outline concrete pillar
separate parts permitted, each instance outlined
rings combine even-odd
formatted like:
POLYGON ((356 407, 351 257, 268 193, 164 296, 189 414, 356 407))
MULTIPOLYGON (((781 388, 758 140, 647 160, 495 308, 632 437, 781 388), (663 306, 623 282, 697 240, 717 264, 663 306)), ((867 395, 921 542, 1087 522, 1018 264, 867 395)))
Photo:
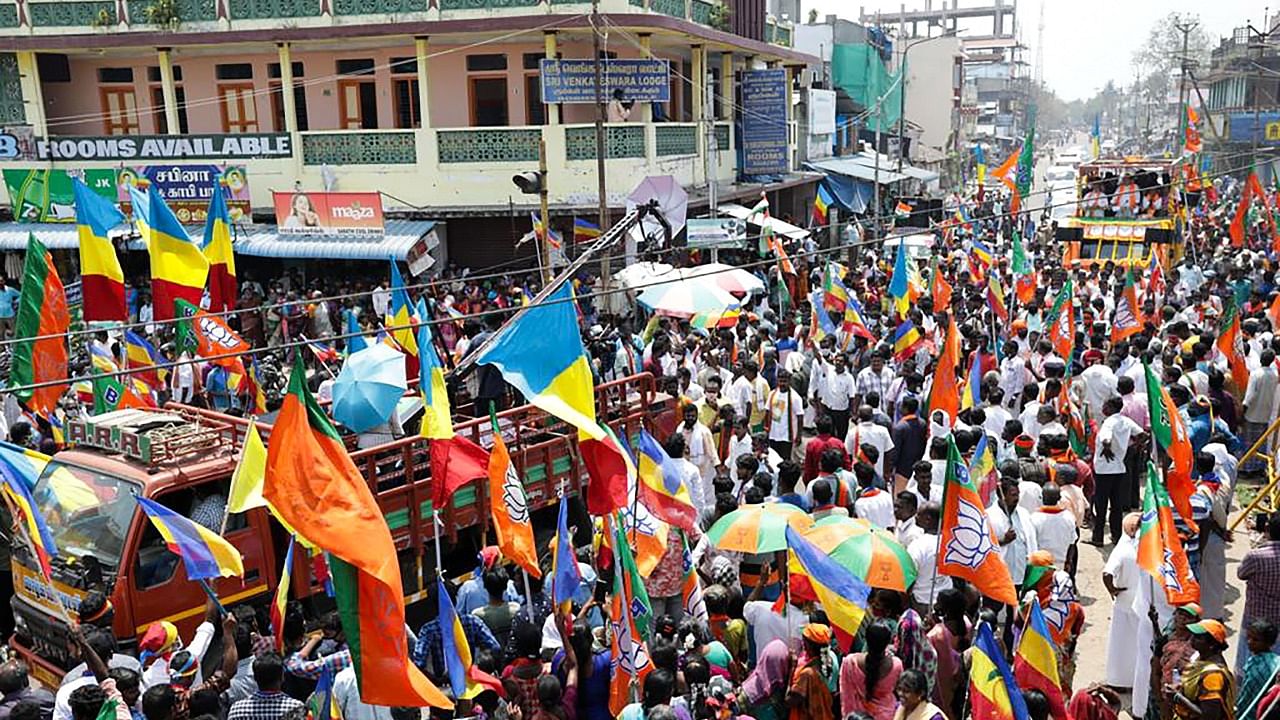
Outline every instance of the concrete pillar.
POLYGON ((418 95, 421 119, 421 127, 425 129, 431 127, 429 96, 428 54, 429 50, 428 38, 425 36, 415 37, 416 70, 418 85, 418 95))
MULTIPOLYGON (((646 59, 652 58, 651 45, 651 39, 652 37, 650 33, 639 33, 638 35, 641 53, 641 57, 646 59)), ((638 121, 650 124, 653 120, 653 112, 652 103, 646 102, 638 103, 639 114, 638 121)))
POLYGON ((24 111, 27 124, 31 125, 36 136, 47 137, 48 133, 48 127, 39 72, 35 53, 31 51, 16 51, 16 57, 24 106, 24 111))
POLYGON ((795 118, 793 81, 798 67, 788 64, 785 68, 786 78, 786 102, 788 129, 789 167, 794 169, 797 146, 799 139, 798 128, 795 136, 791 135, 792 124, 795 118))
POLYGON ((735 95, 734 74, 734 61, 732 52, 721 52, 721 111, 720 115, 725 121, 732 122, 734 118, 734 104, 733 100, 735 95))
MULTIPOLYGON (((695 146, 697 155, 701 159, 705 159, 707 151, 705 122, 709 121, 706 104, 707 69, 706 56, 706 49, 704 45, 697 44, 691 46, 692 104, 691 108, 693 121, 697 124, 698 130, 695 135, 695 146)), ((697 164, 703 169, 703 181, 707 182, 705 160, 697 164)))
POLYGON ((174 135, 180 134, 181 130, 179 119, 176 88, 170 48, 157 48, 158 59, 162 89, 163 107, 167 130, 167 134, 174 135))
POLYGON ((291 51, 289 43, 283 42, 277 44, 278 60, 280 67, 281 95, 285 126, 284 131, 292 135, 298 132, 297 113, 294 92, 294 78, 292 74, 291 51))
MULTIPOLYGON (((552 60, 556 59, 558 55, 558 39, 557 32, 553 30, 551 31, 544 31, 544 47, 545 57, 552 60)), ((558 125, 561 121, 561 105, 557 103, 545 105, 546 121, 548 125, 558 125)))

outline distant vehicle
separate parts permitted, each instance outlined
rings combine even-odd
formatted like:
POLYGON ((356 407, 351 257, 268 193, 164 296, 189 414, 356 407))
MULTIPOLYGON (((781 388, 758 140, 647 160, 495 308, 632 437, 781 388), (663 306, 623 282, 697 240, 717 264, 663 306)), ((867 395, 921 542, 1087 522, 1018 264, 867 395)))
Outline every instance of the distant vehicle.
POLYGON ((1045 180, 1050 186, 1055 188, 1065 185, 1074 185, 1076 175, 1076 171, 1074 167, 1062 164, 1055 164, 1046 171, 1045 180))
POLYGON ((1076 148, 1066 148, 1058 150, 1055 154, 1055 165, 1072 167, 1073 168, 1081 163, 1083 159, 1082 153, 1076 148))
POLYGON ((930 233, 912 233, 908 234, 891 235, 884 240, 882 248, 883 256, 891 262, 896 255, 896 251, 900 243, 904 245, 908 258, 913 260, 930 257, 936 241, 934 234, 930 233))

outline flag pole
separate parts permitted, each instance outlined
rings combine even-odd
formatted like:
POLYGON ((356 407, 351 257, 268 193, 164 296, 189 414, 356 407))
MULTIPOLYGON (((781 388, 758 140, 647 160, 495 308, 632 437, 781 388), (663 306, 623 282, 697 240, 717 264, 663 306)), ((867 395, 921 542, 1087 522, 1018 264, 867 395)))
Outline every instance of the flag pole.
MULTIPOLYGON (((219 533, 220 536, 224 536, 228 525, 230 512, 227 505, 224 503, 224 510, 219 533)), ((251 430, 256 422, 256 415, 251 415, 248 420, 249 427, 251 430)), ((243 461, 243 442, 242 444, 240 460, 243 461)))
MULTIPOLYGON (((336 379, 336 377, 325 361, 317 356, 318 364, 327 372, 331 379, 336 379)), ((299 337, 308 345, 309 350, 311 341, 306 335, 299 334, 299 337)), ((313 349, 313 356, 315 353, 313 349)))
POLYGON ((214 604, 218 611, 220 616, 227 616, 227 611, 221 602, 209 583, 205 578, 197 581, 208 597, 214 604))
MULTIPOLYGON (((30 536, 26 523, 24 519, 25 515, 10 499, 7 492, 0 493, 11 516, 17 520, 16 524, 32 558, 40 566, 39 555, 36 550, 34 542, 30 536)), ((52 577, 44 574, 44 569, 41 565, 40 570, 49 587, 53 605, 57 608, 60 618, 71 628, 74 624, 67 609, 62 603, 54 586, 52 577)))
POLYGON ((522 568, 521 571, 523 579, 523 584, 525 595, 527 609, 532 623, 535 616, 532 600, 532 595, 528 572, 522 568))

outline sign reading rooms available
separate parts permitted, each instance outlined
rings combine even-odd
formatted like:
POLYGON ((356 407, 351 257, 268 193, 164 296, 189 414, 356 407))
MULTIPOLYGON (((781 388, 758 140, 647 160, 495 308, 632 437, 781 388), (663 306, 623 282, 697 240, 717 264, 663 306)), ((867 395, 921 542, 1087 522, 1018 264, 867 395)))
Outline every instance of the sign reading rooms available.
POLYGON ((188 159, 255 159, 286 158, 293 155, 289 134, 270 134, 153 135, 51 138, 40 139, 35 143, 39 160, 155 160, 168 161, 188 159))

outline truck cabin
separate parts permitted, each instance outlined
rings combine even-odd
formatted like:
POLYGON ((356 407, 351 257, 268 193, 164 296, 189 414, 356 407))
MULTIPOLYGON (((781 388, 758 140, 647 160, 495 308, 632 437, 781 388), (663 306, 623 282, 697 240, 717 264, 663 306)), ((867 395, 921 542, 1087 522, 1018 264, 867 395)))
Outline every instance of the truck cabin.
POLYGON ((1107 219, 1164 218, 1170 216, 1170 201, 1174 167, 1170 161, 1144 162, 1125 159, 1118 161, 1103 161, 1080 164, 1077 176, 1079 202, 1077 216, 1089 219, 1107 219))
POLYGON ((1139 157, 1081 163, 1078 169, 1078 199, 1074 216, 1058 220, 1055 236, 1063 245, 1063 263, 1069 266, 1086 266, 1110 263, 1131 266, 1147 266, 1153 258, 1167 268, 1180 258, 1181 249, 1175 221, 1179 208, 1178 193, 1171 190, 1176 166, 1172 160, 1146 160, 1139 157))
MULTIPOLYGON (((13 552, 15 634, 9 645, 31 665, 33 677, 54 688, 64 673, 79 661, 69 655, 69 632, 64 617, 75 618, 80 602, 91 589, 107 593, 114 610, 111 628, 122 647, 131 647, 151 623, 162 619, 176 623, 183 638, 189 638, 203 617, 206 597, 136 504, 136 496, 147 497, 222 534, 242 553, 245 577, 213 580, 213 588, 226 607, 247 603, 264 608, 278 580, 290 537, 263 508, 224 517, 230 483, 248 427, 248 420, 173 403, 159 410, 123 410, 67 423, 68 440, 76 445, 52 457, 32 493, 54 536, 58 555, 52 562, 53 587, 46 582, 31 554, 19 545, 13 552)), ((356 436, 346 437, 353 462, 374 492, 396 545, 408 605, 424 600, 435 576, 433 542, 444 542, 445 570, 455 575, 469 569, 488 532, 490 521, 485 481, 481 477, 457 490, 448 507, 440 508, 438 532, 431 500, 429 443, 408 426, 405 437, 372 448, 355 449, 356 436)), ((577 493, 587 478, 576 448, 576 429, 527 404, 497 413, 497 421, 538 527, 555 509, 559 492, 577 493)), ((673 413, 671 398, 655 391, 653 377, 646 373, 597 386, 597 417, 633 441, 641 427, 673 413)), ((305 552, 296 552, 290 592, 313 616, 331 606, 305 552)), ((492 446, 493 424, 488 416, 455 423, 455 432, 485 447, 492 446)), ((270 445, 270 425, 258 422, 259 431, 270 445)))

